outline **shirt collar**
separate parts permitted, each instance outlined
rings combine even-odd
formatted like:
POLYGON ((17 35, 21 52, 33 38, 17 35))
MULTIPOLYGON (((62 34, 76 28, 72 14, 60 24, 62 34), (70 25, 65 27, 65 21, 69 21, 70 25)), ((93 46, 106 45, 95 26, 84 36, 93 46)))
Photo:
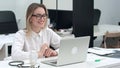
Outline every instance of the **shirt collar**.
POLYGON ((43 32, 43 30, 42 30, 38 33, 37 33, 33 31, 32 32, 32 37, 34 37, 34 38, 39 36, 40 38, 42 36, 43 32))

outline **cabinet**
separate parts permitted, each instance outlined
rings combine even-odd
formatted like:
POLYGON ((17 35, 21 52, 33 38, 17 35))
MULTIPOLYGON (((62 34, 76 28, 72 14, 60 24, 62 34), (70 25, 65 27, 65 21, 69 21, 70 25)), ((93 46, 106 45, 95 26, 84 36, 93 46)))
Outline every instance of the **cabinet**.
POLYGON ((42 0, 44 5, 46 5, 47 9, 52 9, 65 10, 73 10, 73 0, 42 0))
POLYGON ((43 4, 48 8, 46 9, 56 9, 56 0, 43 0, 43 4))
POLYGON ((73 0, 58 0, 58 10, 73 10, 73 0))

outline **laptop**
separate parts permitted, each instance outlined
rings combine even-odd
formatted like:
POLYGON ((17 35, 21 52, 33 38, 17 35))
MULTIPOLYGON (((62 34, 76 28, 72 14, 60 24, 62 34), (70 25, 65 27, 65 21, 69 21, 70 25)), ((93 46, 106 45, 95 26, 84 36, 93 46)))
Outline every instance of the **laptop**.
POLYGON ((60 43, 59 53, 57 59, 53 60, 42 61, 42 63, 43 63, 55 66, 60 66, 72 64, 76 63, 83 62, 86 60, 87 56, 87 51, 89 46, 90 36, 85 36, 83 37, 79 37, 66 39, 62 39, 60 43))

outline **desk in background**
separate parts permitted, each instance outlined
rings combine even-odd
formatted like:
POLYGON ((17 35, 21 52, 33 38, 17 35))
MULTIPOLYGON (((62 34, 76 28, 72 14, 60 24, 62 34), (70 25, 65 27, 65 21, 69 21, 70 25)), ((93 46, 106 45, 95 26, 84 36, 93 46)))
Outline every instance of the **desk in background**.
POLYGON ((102 25, 95 25, 94 28, 94 36, 101 36, 105 35, 105 34, 107 31, 112 32, 120 32, 120 26, 118 25, 112 25, 104 24, 102 25))
POLYGON ((0 60, 3 60, 4 58, 9 56, 8 49, 8 48, 12 46, 13 41, 14 37, 15 34, 11 34, 5 35, 1 34, 3 35, 0 35, 0 60))

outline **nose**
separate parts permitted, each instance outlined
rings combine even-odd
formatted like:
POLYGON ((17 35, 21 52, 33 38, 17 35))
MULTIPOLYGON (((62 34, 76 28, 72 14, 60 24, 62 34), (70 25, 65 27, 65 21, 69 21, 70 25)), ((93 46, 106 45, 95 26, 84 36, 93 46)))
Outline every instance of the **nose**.
POLYGON ((38 20, 44 21, 45 20, 44 17, 42 17, 38 20))
POLYGON ((42 17, 39 19, 37 20, 40 22, 44 22, 45 19, 42 17))

